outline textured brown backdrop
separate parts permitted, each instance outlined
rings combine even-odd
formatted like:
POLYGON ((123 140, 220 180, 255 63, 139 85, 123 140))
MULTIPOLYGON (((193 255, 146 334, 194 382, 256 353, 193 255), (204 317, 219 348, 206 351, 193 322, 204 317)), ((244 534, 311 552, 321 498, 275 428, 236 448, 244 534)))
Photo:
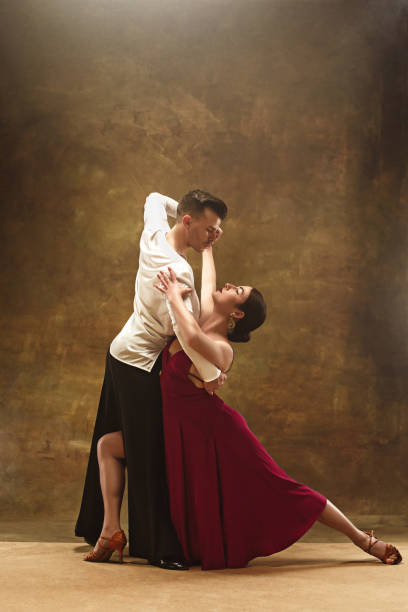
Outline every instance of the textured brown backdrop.
MULTIPOLYGON (((70 518, 78 509, 89 445, 109 342, 130 314, 145 196, 155 190, 179 198, 190 188, 203 187, 225 199, 231 209, 225 235, 217 250, 219 280, 256 285, 264 292, 269 306, 269 319, 250 344, 238 346, 234 367, 222 392, 224 399, 242 412, 267 449, 290 474, 316 488, 353 514, 401 515, 406 501, 407 404, 408 400, 407 215, 408 2, 312 0, 114 0, 6 0, 0 8, 3 50, 1 136, 3 148, 2 211, 2 344, 1 491, 2 516, 13 518, 34 515, 70 518)), ((199 286, 198 257, 194 261, 199 286)))

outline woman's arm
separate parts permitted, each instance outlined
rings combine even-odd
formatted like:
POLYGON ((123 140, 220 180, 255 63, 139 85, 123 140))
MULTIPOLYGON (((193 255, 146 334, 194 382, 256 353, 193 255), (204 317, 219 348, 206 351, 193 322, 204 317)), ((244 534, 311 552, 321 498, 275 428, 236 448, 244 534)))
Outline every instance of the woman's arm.
POLYGON ((214 304, 212 295, 216 288, 216 272, 212 249, 212 245, 202 252, 202 266, 201 289, 201 310, 199 323, 202 324, 214 310, 214 304))
POLYGON ((204 388, 210 393, 219 388, 224 381, 223 380, 219 380, 221 376, 225 376, 218 367, 209 361, 185 342, 181 331, 179 328, 171 306, 166 296, 166 301, 167 307, 173 327, 174 332, 183 350, 190 359, 194 365, 199 374, 199 376, 204 383, 204 388))
POLYGON ((184 303, 183 298, 191 289, 185 290, 178 284, 176 276, 173 270, 169 267, 170 277, 162 271, 157 275, 162 287, 156 285, 156 288, 166 295, 172 309, 173 314, 185 343, 192 348, 209 361, 214 364, 220 369, 224 371, 230 367, 233 357, 233 351, 229 344, 225 341, 216 341, 208 337, 201 329, 191 313, 189 312, 184 303))

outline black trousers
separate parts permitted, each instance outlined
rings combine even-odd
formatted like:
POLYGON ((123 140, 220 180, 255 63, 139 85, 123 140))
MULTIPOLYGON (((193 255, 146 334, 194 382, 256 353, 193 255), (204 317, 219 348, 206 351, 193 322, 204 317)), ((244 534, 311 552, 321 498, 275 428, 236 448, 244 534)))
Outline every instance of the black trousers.
POLYGON ((104 516, 103 500, 100 486, 99 471, 97 456, 97 442, 104 434, 121 430, 124 442, 128 482, 129 552, 131 556, 144 558, 154 561, 164 558, 169 559, 183 559, 182 550, 170 518, 165 462, 160 381, 161 354, 150 373, 117 360, 108 351, 104 378, 92 441, 81 506, 75 529, 75 535, 84 537, 87 542, 94 545, 100 535, 104 516))

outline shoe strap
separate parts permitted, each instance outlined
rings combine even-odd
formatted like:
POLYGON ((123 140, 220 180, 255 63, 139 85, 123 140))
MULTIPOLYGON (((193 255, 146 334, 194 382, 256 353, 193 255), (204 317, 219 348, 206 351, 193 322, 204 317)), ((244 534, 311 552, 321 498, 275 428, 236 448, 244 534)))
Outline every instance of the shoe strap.
POLYGON ((382 560, 384 564, 385 563, 386 563, 388 558, 392 555, 396 555, 396 560, 392 563, 394 564, 399 563, 402 559, 401 555, 398 550, 394 545, 390 544, 386 544, 386 550, 382 560))
MULTIPOLYGON (((99 543, 99 546, 105 550, 111 550, 111 547, 109 546, 105 546, 101 543, 99 543)), ((102 539, 110 541, 110 538, 107 538, 103 536, 101 536, 100 535, 99 540, 102 539)))
POLYGON ((367 550, 367 552, 369 555, 372 548, 379 540, 379 539, 374 536, 374 530, 370 530, 372 531, 365 531, 366 534, 370 536, 369 544, 367 550))
POLYGON ((106 550, 110 550, 114 549, 117 550, 122 549, 126 546, 127 542, 126 536, 123 530, 116 531, 111 537, 100 536, 100 538, 108 541, 110 546, 103 546, 101 542, 100 544, 101 547, 106 550))

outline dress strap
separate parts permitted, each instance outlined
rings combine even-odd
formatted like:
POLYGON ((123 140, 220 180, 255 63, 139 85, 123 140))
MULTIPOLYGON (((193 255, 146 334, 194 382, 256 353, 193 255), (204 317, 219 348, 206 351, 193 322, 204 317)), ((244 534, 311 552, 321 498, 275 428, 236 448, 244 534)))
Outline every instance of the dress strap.
POLYGON ((170 343, 168 343, 164 348, 162 354, 162 363, 164 362, 167 366, 167 363, 169 359, 169 349, 170 343))
POLYGON ((193 373, 192 372, 188 372, 187 376, 191 376, 204 383, 205 381, 193 373))

